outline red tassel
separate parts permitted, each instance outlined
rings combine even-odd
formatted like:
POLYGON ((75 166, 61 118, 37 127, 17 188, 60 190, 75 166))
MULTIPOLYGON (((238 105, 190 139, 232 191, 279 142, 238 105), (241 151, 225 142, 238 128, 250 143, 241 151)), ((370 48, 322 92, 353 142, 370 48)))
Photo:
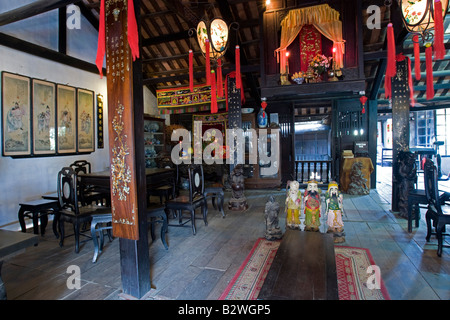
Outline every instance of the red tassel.
POLYGON ((420 52, 419 39, 418 35, 414 35, 413 37, 414 51, 415 67, 414 65, 415 71, 415 78, 417 81, 421 79, 420 60, 420 52))
POLYGON ((242 84, 241 83, 241 79, 240 60, 240 48, 237 44, 235 50, 236 68, 236 87, 237 89, 241 89, 242 84))
POLYGON ((218 59, 217 77, 218 96, 219 98, 223 98, 224 93, 223 90, 222 72, 222 64, 221 59, 218 59))
POLYGON ((414 94, 413 83, 412 76, 411 61, 407 56, 406 58, 408 61, 408 82, 410 94, 410 102, 411 106, 413 106, 415 105, 414 94))
POLYGON ((427 44, 427 46, 425 50, 426 58, 426 82, 427 86, 426 95, 426 99, 429 100, 433 99, 435 94, 434 90, 433 77, 432 55, 432 49, 431 45, 427 44))
POLYGON ((130 47, 133 60, 134 62, 136 58, 139 58, 139 36, 137 26, 135 13, 133 0, 128 0, 128 42, 130 47))
POLYGON ((440 0, 435 0, 434 7, 435 39, 434 43, 435 59, 436 59, 440 60, 444 58, 446 50, 445 51, 444 40, 444 30, 442 10, 442 4, 440 0))
POLYGON ((387 36, 387 64, 386 75, 392 78, 396 75, 396 49, 395 45, 394 32, 392 23, 388 23, 387 36))
POLYGON ((392 95, 391 94, 391 77, 386 74, 385 77, 385 81, 384 85, 385 89, 385 97, 386 99, 390 99, 392 95))
POLYGON ((205 41, 205 47, 206 65, 206 85, 211 85, 211 77, 210 58, 210 46, 209 41, 207 38, 205 41))
POLYGON ((192 92, 194 91, 193 70, 193 51, 191 50, 189 50, 189 77, 190 91, 192 92))
POLYGON ((100 74, 100 78, 104 77, 103 76, 102 70, 103 68, 103 64, 105 52, 105 0, 101 0, 100 8, 99 27, 98 40, 98 44, 96 60, 96 64, 100 74))
POLYGON ((215 74, 214 70, 212 70, 210 80, 211 78, 211 113, 216 113, 218 112, 217 97, 216 82, 215 78, 215 74))

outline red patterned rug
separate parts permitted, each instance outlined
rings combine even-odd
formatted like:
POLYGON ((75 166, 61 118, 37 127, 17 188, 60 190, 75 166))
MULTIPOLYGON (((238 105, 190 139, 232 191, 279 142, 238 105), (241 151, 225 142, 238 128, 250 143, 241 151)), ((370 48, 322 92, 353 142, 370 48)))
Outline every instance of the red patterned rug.
MULTIPOLYGON (((375 263, 368 249, 339 246, 335 246, 336 268, 337 272, 339 295, 339 300, 389 300, 390 298, 382 280, 375 281, 374 273, 367 273, 368 267, 376 264, 375 263), (369 288, 368 284, 379 286, 379 289, 369 288)), ((281 241, 269 241, 260 237, 222 295, 219 298, 219 300, 256 300, 278 249, 281 241)))

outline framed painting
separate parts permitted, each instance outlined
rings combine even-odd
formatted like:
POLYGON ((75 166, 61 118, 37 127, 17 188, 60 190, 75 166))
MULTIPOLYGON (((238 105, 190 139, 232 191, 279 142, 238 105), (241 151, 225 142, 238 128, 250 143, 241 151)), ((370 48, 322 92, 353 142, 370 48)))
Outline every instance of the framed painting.
POLYGON ((31 155, 31 108, 30 85, 30 78, 23 76, 6 72, 2 72, 2 113, 3 135, 3 156, 14 156, 31 155))
POLYGON ((76 153, 76 148, 77 129, 76 124, 76 89, 72 87, 58 84, 57 87, 57 136, 57 153, 76 153))
POLYGON ((32 79, 32 94, 33 100, 32 113, 33 135, 33 153, 37 155, 44 154, 56 154, 56 84, 36 79, 32 79))
POLYGON ((94 112, 94 92, 89 90, 83 89, 77 89, 77 117, 78 139, 78 152, 93 152, 95 148, 94 133, 94 121, 95 117, 94 112))

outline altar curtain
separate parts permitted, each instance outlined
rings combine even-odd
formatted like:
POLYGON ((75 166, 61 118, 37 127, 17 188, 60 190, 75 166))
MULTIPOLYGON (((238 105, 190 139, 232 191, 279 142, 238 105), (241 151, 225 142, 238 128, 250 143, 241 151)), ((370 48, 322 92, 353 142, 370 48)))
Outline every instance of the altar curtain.
POLYGON ((343 55, 345 52, 345 41, 342 36, 342 23, 339 19, 340 13, 333 9, 326 4, 290 10, 285 18, 281 21, 281 36, 280 47, 274 51, 280 64, 280 74, 286 73, 286 52, 287 48, 295 39, 304 25, 311 24, 322 34, 333 42, 333 47, 336 48, 335 56, 336 67, 343 68, 343 55))

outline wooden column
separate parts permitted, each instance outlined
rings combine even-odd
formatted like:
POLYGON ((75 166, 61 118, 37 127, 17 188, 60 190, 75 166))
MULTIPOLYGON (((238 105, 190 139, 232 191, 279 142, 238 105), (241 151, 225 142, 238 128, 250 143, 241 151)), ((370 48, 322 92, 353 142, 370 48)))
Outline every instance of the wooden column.
MULTIPOLYGON (((140 58, 133 62, 127 36, 128 23, 127 19, 128 1, 122 0, 105 0, 105 18, 107 79, 110 157, 111 171, 111 201, 113 216, 113 236, 120 238, 120 256, 123 293, 140 299, 151 289, 146 212, 146 195, 143 132, 143 103, 142 68, 140 58)), ((139 12, 140 5, 139 0, 134 0, 135 12, 139 12)))
POLYGON ((399 185, 400 179, 398 174, 399 166, 399 161, 398 156, 401 151, 409 151, 409 140, 410 136, 409 123, 410 103, 409 96, 410 98, 408 82, 408 66, 407 59, 397 62, 397 72, 396 76, 392 78, 392 105, 393 149, 392 172, 392 205, 391 209, 394 213, 399 211, 398 205, 399 189, 399 185))

